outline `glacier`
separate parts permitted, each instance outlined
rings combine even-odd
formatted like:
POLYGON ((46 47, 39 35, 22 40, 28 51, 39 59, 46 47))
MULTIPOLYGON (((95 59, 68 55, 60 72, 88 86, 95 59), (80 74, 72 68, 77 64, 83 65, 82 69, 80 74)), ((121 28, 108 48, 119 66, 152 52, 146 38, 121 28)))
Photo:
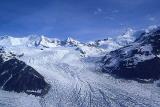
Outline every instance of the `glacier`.
MULTIPOLYGON (((11 52, 17 55, 24 55, 21 57, 16 57, 20 60, 23 61, 28 65, 32 67, 42 75, 44 76, 45 80, 51 85, 51 89, 49 91, 45 96, 41 97, 37 97, 33 95, 28 95, 25 93, 8 92, 0 89, 0 107, 160 107, 160 91, 158 86, 157 88, 157 81, 154 83, 143 84, 133 80, 125 80, 121 78, 117 79, 106 73, 102 73, 100 68, 101 64, 101 60, 105 54, 111 51, 115 50, 124 46, 135 40, 135 38, 128 39, 130 35, 133 35, 133 33, 125 33, 128 35, 117 38, 124 38, 121 40, 126 41, 126 44, 121 44, 121 42, 115 42, 115 39, 108 39, 83 43, 77 41, 71 38, 63 41, 56 39, 49 38, 42 36, 32 36, 21 38, 17 38, 8 36, 0 38, 0 44, 7 52, 11 52)), ((132 30, 129 31, 132 32, 132 30)))

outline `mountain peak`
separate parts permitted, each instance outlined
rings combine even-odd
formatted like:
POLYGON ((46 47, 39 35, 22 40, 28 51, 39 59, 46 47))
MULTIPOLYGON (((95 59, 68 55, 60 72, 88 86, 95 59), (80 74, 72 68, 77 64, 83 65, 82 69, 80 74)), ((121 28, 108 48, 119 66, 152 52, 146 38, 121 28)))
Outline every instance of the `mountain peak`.
POLYGON ((152 25, 150 26, 146 29, 145 30, 146 33, 148 33, 152 31, 157 29, 159 27, 156 25, 152 25))
POLYGON ((80 42, 70 37, 69 37, 65 40, 65 44, 71 46, 78 46, 76 45, 80 44, 80 42))
POLYGON ((131 28, 127 28, 126 32, 121 36, 125 37, 132 36, 134 32, 135 31, 131 28))

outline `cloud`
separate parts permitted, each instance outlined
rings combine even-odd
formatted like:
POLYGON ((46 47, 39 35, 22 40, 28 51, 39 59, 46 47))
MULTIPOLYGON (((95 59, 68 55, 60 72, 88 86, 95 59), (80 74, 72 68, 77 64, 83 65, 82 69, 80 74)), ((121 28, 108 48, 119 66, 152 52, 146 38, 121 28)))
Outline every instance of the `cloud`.
POLYGON ((103 10, 101 8, 97 8, 94 12, 94 15, 96 15, 100 13, 102 13, 103 10))
POLYGON ((106 16, 105 19, 110 20, 114 20, 115 18, 111 16, 106 16))
POLYGON ((149 17, 148 20, 153 21, 157 20, 156 19, 155 17, 149 17))
POLYGON ((119 10, 113 10, 112 13, 119 13, 119 10))
POLYGON ((98 12, 102 12, 102 9, 100 8, 97 9, 98 12))

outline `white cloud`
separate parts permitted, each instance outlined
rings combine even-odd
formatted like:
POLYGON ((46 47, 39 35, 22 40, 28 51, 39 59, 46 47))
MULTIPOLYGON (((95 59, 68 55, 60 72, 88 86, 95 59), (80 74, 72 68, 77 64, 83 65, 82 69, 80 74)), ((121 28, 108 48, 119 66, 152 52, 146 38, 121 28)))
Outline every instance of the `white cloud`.
POLYGON ((101 8, 97 8, 98 13, 99 12, 102 12, 102 9, 101 8))
POLYGON ((155 17, 149 17, 148 20, 153 21, 157 20, 156 19, 155 17))
POLYGON ((101 8, 97 8, 94 12, 95 16, 96 15, 100 13, 102 13, 103 10, 101 8))

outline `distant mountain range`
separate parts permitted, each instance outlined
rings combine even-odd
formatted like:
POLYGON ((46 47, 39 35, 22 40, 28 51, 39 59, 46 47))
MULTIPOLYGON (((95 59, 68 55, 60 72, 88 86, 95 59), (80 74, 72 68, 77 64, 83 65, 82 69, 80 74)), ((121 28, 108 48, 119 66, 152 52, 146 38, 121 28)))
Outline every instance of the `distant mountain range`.
POLYGON ((44 48, 64 47, 72 47, 77 49, 75 50, 79 50, 81 53, 86 55, 87 56, 94 55, 102 53, 110 52, 111 51, 127 45, 132 42, 140 35, 139 30, 138 32, 131 30, 133 29, 129 29, 122 35, 116 37, 118 38, 112 38, 108 37, 108 38, 102 40, 90 41, 86 43, 81 42, 70 37, 65 40, 61 40, 56 38, 50 38, 43 36, 41 36, 31 35, 27 37, 23 37, 17 38, 19 37, 5 36, 1 36, 0 39, 0 46, 5 47, 29 47, 42 48, 46 49, 44 48))

